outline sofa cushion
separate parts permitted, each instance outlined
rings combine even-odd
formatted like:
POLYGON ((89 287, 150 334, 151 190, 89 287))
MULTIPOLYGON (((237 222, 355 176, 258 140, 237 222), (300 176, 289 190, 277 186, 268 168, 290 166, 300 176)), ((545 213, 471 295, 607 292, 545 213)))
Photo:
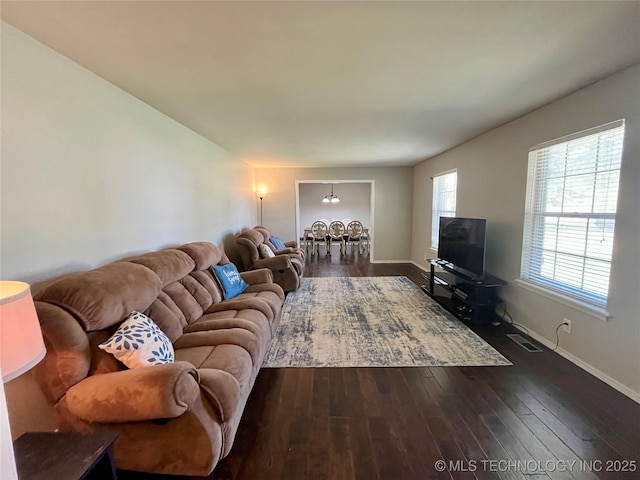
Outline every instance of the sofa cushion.
POLYGON ((185 333, 226 329, 233 328, 242 328, 252 333, 259 339, 260 343, 265 351, 267 350, 272 337, 272 325, 268 318, 261 312, 253 309, 244 309, 242 310, 227 310, 205 315, 196 322, 185 329, 185 333))
POLYGON ((212 266, 213 272, 221 286, 224 292, 224 299, 226 300, 234 297, 242 293, 249 286, 241 277, 236 267, 232 262, 224 265, 216 265, 212 266))
POLYGON ((174 282, 166 286, 163 291, 181 312, 185 319, 186 324, 183 327, 194 321, 202 315, 203 311, 202 305, 198 301, 193 294, 185 285, 184 280, 174 282))
POLYGON ((244 309, 238 310, 230 309, 212 313, 206 314, 196 322, 185 329, 185 333, 207 330, 215 330, 223 328, 244 328, 260 336, 265 338, 265 343, 269 343, 272 335, 271 330, 271 323, 265 314, 260 311, 253 309, 244 309))
POLYGON ((174 352, 172 344, 167 337, 151 319, 142 313, 134 311, 120 326, 107 342, 100 344, 99 348, 112 354, 129 368, 137 368, 174 362, 174 352))
MULTIPOLYGON (((262 350, 260 339, 252 332, 243 328, 229 328, 227 329, 211 330, 186 333, 179 339, 175 342, 174 347, 176 352, 183 349, 214 346, 219 347, 225 345, 234 345, 242 348, 249 354, 252 361, 252 366, 261 364, 262 358, 266 352, 262 350)), ((198 368, 202 368, 202 365, 193 364, 198 368)))
POLYGON ((166 292, 162 291, 147 310, 143 312, 153 320, 172 342, 176 340, 182 335, 184 327, 188 324, 183 311, 179 308, 170 296, 166 292))
POLYGON ((276 292, 256 290, 252 290, 251 287, 235 298, 243 302, 248 306, 263 311, 261 307, 257 307, 257 301, 267 305, 270 310, 271 314, 266 316, 272 321, 277 318, 282 307, 282 302, 279 302, 279 298, 276 292))
MULTIPOLYGON (((240 387, 240 392, 247 393, 250 389, 254 379, 254 368, 253 361, 250 354, 243 347, 232 344, 219 344, 221 345, 203 346, 195 346, 176 349, 176 361, 186 361, 198 368, 202 377, 206 379, 206 375, 202 375, 202 369, 214 369, 221 370, 230 374, 236 379, 240 387)), ((202 382, 204 387, 206 384, 206 380, 202 382)))
POLYGON ((194 271, 180 280, 167 285, 145 313, 150 316, 169 338, 172 342, 178 339, 183 333, 183 329, 201 317, 205 308, 222 301, 223 292, 210 270, 204 271, 194 271))
MULTIPOLYGON (((224 294, 211 268, 207 267, 207 270, 196 270, 189 275, 198 282, 209 294, 211 298, 210 304, 222 302, 224 294)), ((203 305, 204 308, 207 308, 203 305)))
POLYGON ((266 301, 256 297, 242 298, 246 295, 243 293, 234 298, 212 306, 205 314, 213 313, 231 310, 237 310, 252 309, 261 312, 269 321, 271 323, 275 317, 272 309, 273 307, 266 301))

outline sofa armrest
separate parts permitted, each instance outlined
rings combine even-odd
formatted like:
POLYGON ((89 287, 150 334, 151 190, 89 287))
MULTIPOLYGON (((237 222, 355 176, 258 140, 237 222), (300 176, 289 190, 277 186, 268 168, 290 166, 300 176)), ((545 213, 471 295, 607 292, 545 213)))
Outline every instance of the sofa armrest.
POLYGON ((176 362, 169 364, 145 367, 90 376, 69 389, 66 394, 66 402, 71 413, 88 422, 103 422, 114 423, 157 419, 174 418, 182 415, 200 394, 199 378, 198 371, 188 362, 176 362))
POLYGON ((254 263, 253 268, 267 268, 273 271, 284 270, 291 268, 291 263, 290 259, 288 255, 279 255, 272 257, 258 260, 254 263))
POLYGON ((298 248, 298 245, 296 241, 294 240, 290 241, 284 242, 285 247, 293 248, 294 249, 298 248))
POLYGON ((298 276, 302 277, 304 273, 304 265, 302 261, 297 258, 291 258, 291 263, 295 270, 298 275, 298 276))
POLYGON ((209 400, 211 405, 214 406, 218 413, 221 421, 225 422, 233 417, 236 411, 242 403, 241 400, 242 394, 240 384, 236 378, 228 372, 216 369, 205 368, 200 370, 201 380, 201 387, 209 400))
POLYGON ((274 252, 276 255, 280 255, 287 254, 295 253, 294 249, 289 247, 287 247, 283 249, 279 249, 274 252))
POLYGON ((266 268, 263 268, 240 273, 241 278, 249 285, 254 285, 262 283, 273 283, 273 276, 272 271, 266 268))

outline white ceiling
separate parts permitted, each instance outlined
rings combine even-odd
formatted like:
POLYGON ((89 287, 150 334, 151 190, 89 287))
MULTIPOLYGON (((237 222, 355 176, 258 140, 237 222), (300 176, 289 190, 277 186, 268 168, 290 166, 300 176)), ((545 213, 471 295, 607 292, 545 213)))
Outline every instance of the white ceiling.
POLYGON ((632 64, 640 62, 640 2, 524 2, 374 2, 109 1, 1 1, 2 19, 257 167, 312 166, 413 165, 632 64))

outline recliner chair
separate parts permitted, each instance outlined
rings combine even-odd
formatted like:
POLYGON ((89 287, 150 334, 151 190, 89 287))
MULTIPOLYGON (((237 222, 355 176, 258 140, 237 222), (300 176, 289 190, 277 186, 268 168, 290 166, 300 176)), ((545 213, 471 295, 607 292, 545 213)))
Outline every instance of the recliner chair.
MULTIPOLYGON (((304 249, 300 248, 295 240, 284 242, 285 248, 283 249, 278 249, 271 241, 273 235, 271 231, 268 227, 262 225, 258 225, 252 228, 263 235, 265 244, 269 245, 276 254, 277 255, 285 253, 290 255, 291 257, 299 260, 303 268, 305 263, 306 253, 304 249)), ((303 271, 299 273, 302 277, 303 271)))
POLYGON ((248 229, 236 235, 236 240, 243 265, 244 271, 262 268, 268 268, 273 274, 274 282, 282 287, 285 292, 295 291, 300 285, 300 278, 303 274, 304 266, 298 259, 292 257, 286 253, 281 254, 268 258, 261 258, 259 250, 259 246, 265 243, 263 234, 254 229, 248 229))

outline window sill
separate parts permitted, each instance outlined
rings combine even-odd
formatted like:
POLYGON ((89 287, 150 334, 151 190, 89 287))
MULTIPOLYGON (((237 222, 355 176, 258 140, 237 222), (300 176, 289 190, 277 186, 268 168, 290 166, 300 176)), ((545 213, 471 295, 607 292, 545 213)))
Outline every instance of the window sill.
POLYGON ((580 311, 605 322, 612 316, 607 312, 605 308, 598 307, 561 294, 556 292, 531 283, 525 280, 519 279, 515 279, 515 283, 528 290, 580 311))

